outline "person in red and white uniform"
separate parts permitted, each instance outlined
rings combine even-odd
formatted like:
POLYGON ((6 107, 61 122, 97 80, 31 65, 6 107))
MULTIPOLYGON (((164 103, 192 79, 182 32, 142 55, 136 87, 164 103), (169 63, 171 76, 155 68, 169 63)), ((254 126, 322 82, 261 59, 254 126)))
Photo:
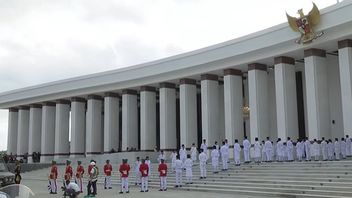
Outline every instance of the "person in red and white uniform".
POLYGON ((82 181, 84 173, 84 168, 81 164, 81 161, 77 161, 78 164, 76 170, 76 181, 75 181, 79 187, 81 193, 83 193, 83 183, 82 181))
POLYGON ((120 166, 119 171, 121 175, 121 189, 120 194, 125 193, 123 192, 129 193, 128 178, 130 169, 130 165, 128 164, 128 160, 123 158, 122 163, 120 166))
POLYGON ((148 192, 148 181, 149 171, 149 167, 147 163, 146 165, 145 159, 142 159, 142 164, 140 166, 139 170, 141 174, 141 192, 148 192))
POLYGON ((51 170, 50 169, 49 179, 50 194, 57 194, 57 185, 58 169, 56 163, 56 161, 52 161, 51 170))
POLYGON ((104 166, 105 181, 104 182, 104 189, 112 189, 111 179, 112 169, 112 165, 110 164, 110 160, 106 160, 106 164, 104 166))
POLYGON ((67 180, 68 181, 70 182, 73 176, 73 169, 71 165, 71 161, 67 160, 66 163, 66 165, 64 177, 64 187, 66 187, 67 180))
POLYGON ((167 165, 164 160, 165 159, 161 159, 160 162, 158 169, 159 174, 160 178, 160 190, 158 191, 166 191, 167 189, 167 165))

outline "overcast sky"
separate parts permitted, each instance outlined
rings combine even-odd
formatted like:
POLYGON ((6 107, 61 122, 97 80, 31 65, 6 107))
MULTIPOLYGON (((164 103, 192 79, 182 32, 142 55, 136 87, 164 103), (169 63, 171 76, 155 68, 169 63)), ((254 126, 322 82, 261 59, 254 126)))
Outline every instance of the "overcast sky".
MULTIPOLYGON (((232 39, 282 23, 286 21, 285 11, 293 17, 298 9, 303 8, 306 14, 312 8, 312 2, 307 0, 169 0, 51 0, 0 0, 0 92, 52 81, 124 67, 165 57, 189 51, 232 39)), ((0 150, 6 150, 7 142, 7 110, 0 110, 0 150)), ((336 3, 336 0, 314 0, 320 9, 336 3)))

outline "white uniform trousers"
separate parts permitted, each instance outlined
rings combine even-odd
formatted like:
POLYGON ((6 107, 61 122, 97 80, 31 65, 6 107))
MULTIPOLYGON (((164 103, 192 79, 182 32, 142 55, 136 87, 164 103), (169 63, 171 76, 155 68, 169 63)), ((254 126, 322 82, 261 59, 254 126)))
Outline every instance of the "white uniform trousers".
POLYGON ((141 191, 145 191, 144 192, 148 190, 148 177, 147 176, 145 177, 142 176, 141 179, 141 191))
POLYGON ((206 177, 206 163, 200 163, 200 177, 206 177))
POLYGON ((55 179, 50 179, 50 186, 51 192, 56 193, 57 193, 57 180, 55 179))
POLYGON ((249 155, 250 151, 248 150, 244 150, 244 160, 245 162, 249 162, 250 160, 250 153, 249 155))
POLYGON ((176 185, 178 186, 182 185, 182 170, 176 170, 175 176, 176 178, 176 185))
POLYGON ((105 188, 111 188, 112 187, 111 180, 111 176, 105 176, 104 187, 105 188))
POLYGON ((188 183, 192 183, 192 176, 193 178, 192 168, 186 168, 186 182, 188 183))
POLYGON ((121 177, 121 192, 125 192, 129 191, 128 177, 121 177))
POLYGON ((162 190, 166 190, 167 188, 167 177, 165 176, 160 176, 160 189, 162 190))
POLYGON ((266 150, 266 157, 267 161, 272 161, 272 151, 268 150, 267 152, 266 150))
POLYGON ((222 156, 222 165, 224 170, 227 170, 228 168, 228 156, 222 156))
POLYGON ((135 183, 136 185, 140 185, 141 183, 141 173, 140 172, 136 172, 135 175, 135 183))

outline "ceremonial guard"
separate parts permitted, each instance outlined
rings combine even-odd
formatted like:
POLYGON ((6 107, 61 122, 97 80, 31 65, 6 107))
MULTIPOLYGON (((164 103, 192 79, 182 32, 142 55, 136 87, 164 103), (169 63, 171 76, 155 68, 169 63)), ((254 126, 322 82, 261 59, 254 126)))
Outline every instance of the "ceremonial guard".
POLYGON ((176 163, 175 164, 176 160, 177 154, 175 150, 171 153, 170 157, 171 159, 171 165, 173 173, 175 171, 176 163))
POLYGON ((148 180, 149 172, 149 168, 148 163, 147 165, 145 159, 142 159, 142 162, 140 166, 139 170, 141 174, 141 192, 148 192, 148 180))
POLYGON ((200 173, 200 179, 205 179, 206 177, 206 165, 208 157, 207 154, 206 155, 203 149, 200 149, 199 159, 200 173))
POLYGON ((158 161, 160 165, 162 159, 163 160, 165 161, 166 158, 163 150, 160 150, 160 153, 157 160, 158 160, 158 161))
POLYGON ((264 146, 265 147, 266 157, 267 162, 271 162, 272 161, 273 147, 273 146, 272 142, 271 142, 269 137, 268 136, 264 146))
POLYGON ((331 139, 329 139, 328 146, 328 160, 330 161, 334 160, 334 144, 333 144, 331 139))
POLYGON ((336 161, 340 160, 341 146, 339 141, 338 138, 335 138, 334 147, 335 156, 335 160, 338 160, 336 161))
POLYGON ((318 144, 316 139, 315 138, 312 146, 312 151, 313 149, 312 153, 315 161, 318 161, 320 156, 320 145, 318 144))
POLYGON ((341 145, 341 151, 342 159, 346 159, 346 147, 347 149, 346 143, 344 138, 341 138, 340 147, 341 145))
POLYGON ((208 146, 206 142, 206 139, 203 139, 203 143, 201 144, 200 149, 202 149, 204 153, 208 156, 208 150, 207 152, 208 146))
POLYGON ((197 146, 196 148, 195 143, 192 143, 191 152, 191 157, 193 162, 195 162, 197 159, 197 146))
POLYGON ((306 138, 306 139, 304 143, 304 147, 306 159, 306 161, 310 161, 311 159, 311 144, 307 137, 306 138))
POLYGON ((226 144, 224 140, 220 149, 220 150, 222 161, 222 166, 223 166, 222 170, 224 171, 228 170, 228 166, 229 152, 229 148, 226 144))
POLYGON ((260 163, 261 155, 261 146, 257 137, 255 138, 254 149, 254 160, 256 163, 260 163))
POLYGON ((286 141, 287 149, 287 161, 291 162, 294 161, 293 150, 294 150, 294 146, 290 138, 291 137, 287 137, 287 143, 286 141))
POLYGON ((328 158, 328 147, 327 142, 326 142, 324 137, 322 137, 321 146, 323 161, 326 161, 328 158))
POLYGON ((148 155, 147 157, 146 155, 145 163, 147 164, 149 169, 148 170, 148 174, 151 175, 152 169, 151 162, 148 155))
POLYGON ((246 163, 249 163, 250 161, 250 151, 251 145, 248 139, 247 140, 247 136, 245 136, 243 142, 244 159, 245 164, 246 163))
POLYGON ((300 139, 297 139, 296 146, 296 156, 298 161, 302 161, 302 151, 301 147, 302 147, 300 139))
POLYGON ((78 185, 81 193, 83 193, 83 183, 82 181, 84 173, 84 167, 81 165, 81 161, 77 161, 78 165, 77 164, 76 175, 76 182, 78 185))
POLYGON ((67 181, 71 182, 69 181, 72 179, 73 173, 73 169, 71 165, 71 161, 67 160, 66 163, 66 165, 64 177, 64 181, 63 186, 67 187, 66 186, 67 181))
POLYGON ((166 191, 167 189, 167 165, 164 160, 165 159, 161 159, 158 169, 160 180, 160 187, 159 191, 166 191))
POLYGON ((181 161, 184 162, 186 159, 187 154, 186 151, 184 144, 182 144, 180 149, 179 152, 179 156, 181 161))
POLYGON ((50 194, 57 194, 57 185, 58 169, 56 163, 56 161, 52 161, 51 169, 50 171, 49 178, 49 182, 50 194))
POLYGON ((193 176, 192 170, 193 164, 193 160, 192 160, 190 155, 188 153, 187 158, 184 164, 184 168, 186 169, 186 184, 193 184, 192 178, 193 176))
POLYGON ((122 163, 119 168, 119 170, 121 177, 121 189, 120 194, 125 193, 123 192, 129 193, 128 176, 129 176, 130 166, 127 159, 123 159, 122 162, 122 163))
POLYGON ((176 160, 175 164, 176 162, 175 172, 176 186, 175 186, 176 188, 181 187, 182 187, 182 173, 184 166, 183 168, 183 163, 181 159, 180 159, 178 155, 176 160))
POLYGON ((104 172, 105 176, 104 185, 104 189, 110 189, 112 188, 111 179, 112 169, 112 165, 110 164, 110 160, 106 160, 106 164, 104 166, 104 172))
POLYGON ((219 159, 219 152, 215 145, 214 145, 212 150, 211 153, 211 160, 213 171, 213 173, 218 173, 219 159))
POLYGON ((135 181, 135 185, 140 185, 141 183, 141 176, 139 168, 140 168, 141 162, 139 157, 136 157, 136 160, 134 164, 135 181))
POLYGON ((352 148, 352 143, 350 137, 349 139, 349 135, 346 135, 346 153, 347 157, 350 157, 352 152, 351 150, 352 148))
POLYGON ((234 142, 235 142, 234 145, 234 158, 235 166, 240 166, 240 156, 241 148, 239 144, 237 139, 235 139, 234 142))

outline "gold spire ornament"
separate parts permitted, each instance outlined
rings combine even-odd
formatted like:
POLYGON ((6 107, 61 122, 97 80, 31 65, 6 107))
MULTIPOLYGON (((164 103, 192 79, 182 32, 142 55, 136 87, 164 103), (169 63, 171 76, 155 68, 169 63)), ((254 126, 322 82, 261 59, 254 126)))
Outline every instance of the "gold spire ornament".
POLYGON ((313 7, 311 11, 307 14, 309 15, 304 15, 302 8, 298 10, 299 18, 293 17, 289 15, 286 13, 287 18, 290 26, 293 31, 302 33, 300 38, 296 40, 296 43, 302 44, 306 44, 311 43, 314 39, 318 38, 323 35, 323 31, 316 34, 313 29, 313 28, 319 24, 320 20, 320 13, 318 8, 315 3, 313 3, 313 7))

